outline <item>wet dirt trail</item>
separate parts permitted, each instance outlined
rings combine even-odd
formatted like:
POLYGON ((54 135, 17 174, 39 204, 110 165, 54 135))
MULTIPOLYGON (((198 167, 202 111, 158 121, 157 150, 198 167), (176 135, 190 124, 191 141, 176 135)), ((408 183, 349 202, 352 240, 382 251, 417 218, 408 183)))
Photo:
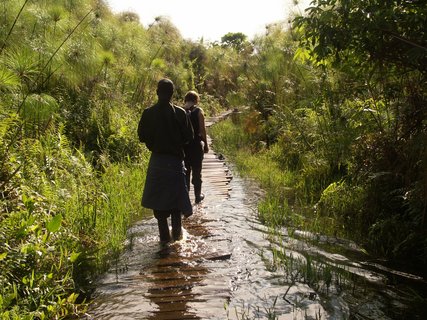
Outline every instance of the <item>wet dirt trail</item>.
POLYGON ((207 195, 203 203, 195 205, 195 213, 189 219, 183 219, 184 239, 166 246, 159 245, 157 226, 155 218, 138 222, 129 229, 127 248, 118 260, 98 283, 87 319, 248 319, 419 319, 420 306, 413 303, 414 287, 425 287, 425 281, 418 277, 388 269, 375 262, 367 262, 363 253, 355 245, 322 237, 313 242, 310 234, 295 232, 291 238, 285 229, 272 238, 269 231, 257 219, 256 204, 262 194, 258 188, 231 171, 222 158, 211 150, 205 157, 203 165, 203 192, 207 195), (275 264, 279 256, 282 264, 275 264))

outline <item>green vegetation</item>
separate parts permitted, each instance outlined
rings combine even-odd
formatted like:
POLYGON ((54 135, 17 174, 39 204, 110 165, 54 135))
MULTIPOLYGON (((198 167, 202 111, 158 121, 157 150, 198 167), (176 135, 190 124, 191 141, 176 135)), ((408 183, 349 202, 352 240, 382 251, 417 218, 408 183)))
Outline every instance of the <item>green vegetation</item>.
POLYGON ((138 16, 130 11, 114 15, 102 0, 4 0, 0 5, 0 316, 4 319, 62 318, 83 313, 90 284, 122 247, 127 227, 135 219, 150 214, 139 207, 148 152, 137 140, 136 127, 142 110, 155 101, 155 85, 160 77, 171 77, 177 88, 175 100, 179 105, 186 90, 195 89, 201 94, 203 108, 209 117, 225 108, 248 106, 240 117, 231 119, 212 129, 217 149, 232 156, 241 171, 257 179, 269 193, 259 206, 261 219, 273 227, 284 225, 314 230, 355 239, 373 252, 398 261, 403 259, 425 270, 427 260, 426 223, 427 193, 426 47, 426 9, 420 1, 315 1, 305 16, 294 18, 292 24, 276 24, 268 26, 265 33, 250 41, 242 33, 227 33, 219 44, 185 40, 169 19, 160 16, 146 28, 141 25, 138 16))
POLYGON ((290 25, 271 25, 265 35, 254 40, 255 55, 250 56, 239 80, 241 85, 240 96, 245 97, 248 108, 236 119, 216 125, 211 131, 217 149, 230 156, 242 172, 257 179, 268 192, 266 199, 259 205, 260 217, 273 227, 282 225, 316 231, 352 239, 363 245, 372 253, 386 257, 399 264, 406 263, 423 273, 427 264, 426 219, 427 198, 426 143, 427 139, 426 85, 427 35, 424 27, 427 17, 426 8, 419 2, 386 1, 332 1, 314 1, 304 16, 295 17, 290 25))
POLYGON ((166 19, 158 18, 146 29, 139 22, 138 16, 129 12, 114 15, 103 1, 81 0, 48 1, 4 0, 0 6, 0 241, 0 319, 55 319, 82 314, 91 289, 90 285, 109 263, 122 249, 127 229, 134 219, 151 214, 141 208, 140 202, 149 152, 137 141, 136 128, 142 109, 155 102, 155 85, 160 77, 169 77, 178 85, 177 103, 188 89, 197 88, 202 94, 206 114, 213 114, 220 110, 220 104, 215 96, 217 90, 223 96, 227 96, 229 88, 217 88, 212 84, 220 82, 218 70, 228 66, 219 62, 223 51, 215 50, 210 51, 202 44, 185 41, 174 26, 166 19))

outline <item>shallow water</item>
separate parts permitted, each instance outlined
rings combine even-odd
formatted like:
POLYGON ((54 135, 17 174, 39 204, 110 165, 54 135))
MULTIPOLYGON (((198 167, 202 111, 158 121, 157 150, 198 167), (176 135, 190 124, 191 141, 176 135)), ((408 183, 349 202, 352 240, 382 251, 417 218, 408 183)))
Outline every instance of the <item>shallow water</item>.
POLYGON ((92 305, 88 313, 90 319, 424 319, 426 283, 422 278, 388 269, 377 262, 372 261, 353 243, 296 231, 290 237, 285 229, 273 236, 257 219, 256 204, 262 193, 255 185, 233 174, 233 178, 224 163, 211 152, 206 157, 203 170, 206 199, 195 207, 196 213, 184 221, 184 239, 165 246, 158 244, 157 222, 153 219, 137 222, 129 231, 127 249, 109 271, 98 282, 92 305))

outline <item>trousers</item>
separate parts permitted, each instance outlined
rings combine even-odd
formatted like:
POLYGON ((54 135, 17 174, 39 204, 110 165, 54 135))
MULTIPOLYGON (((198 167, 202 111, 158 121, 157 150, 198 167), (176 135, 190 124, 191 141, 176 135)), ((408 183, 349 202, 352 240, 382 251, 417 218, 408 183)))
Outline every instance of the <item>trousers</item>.
POLYGON ((160 242, 169 242, 173 239, 174 241, 178 240, 182 238, 182 224, 181 211, 177 210, 153 210, 155 218, 157 219, 159 232, 160 242), (172 232, 172 237, 169 230, 168 221, 169 216, 171 218, 172 232))
POLYGON ((204 154, 200 141, 196 142, 198 143, 193 143, 188 146, 184 149, 185 151, 185 156, 184 161, 186 172, 185 178, 186 182, 187 190, 190 191, 190 180, 194 187, 195 198, 199 199, 201 195, 202 179, 202 165, 204 154))

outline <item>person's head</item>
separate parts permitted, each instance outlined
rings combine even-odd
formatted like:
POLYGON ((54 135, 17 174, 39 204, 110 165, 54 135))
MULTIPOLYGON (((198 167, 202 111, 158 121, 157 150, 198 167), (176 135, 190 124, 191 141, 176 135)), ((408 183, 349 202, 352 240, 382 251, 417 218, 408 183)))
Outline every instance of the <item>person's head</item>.
POLYGON ((160 101, 161 100, 166 100, 170 101, 172 97, 174 90, 174 86, 173 82, 169 79, 164 78, 159 81, 157 87, 157 95, 160 101))
POLYGON ((198 104, 200 99, 198 93, 194 91, 191 91, 187 92, 184 98, 184 103, 191 102, 194 104, 198 104))

